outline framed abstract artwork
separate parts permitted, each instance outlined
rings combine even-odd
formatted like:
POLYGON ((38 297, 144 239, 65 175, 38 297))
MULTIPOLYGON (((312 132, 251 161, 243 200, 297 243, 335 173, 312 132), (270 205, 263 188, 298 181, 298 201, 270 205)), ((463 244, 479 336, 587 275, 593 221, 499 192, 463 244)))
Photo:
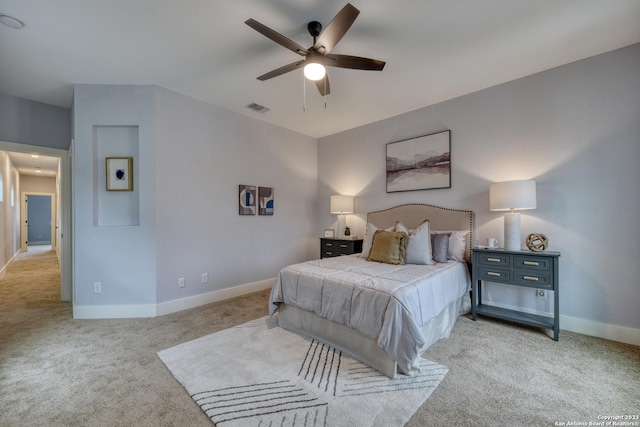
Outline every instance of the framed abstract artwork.
POLYGON ((451 188, 450 130, 397 142, 386 144, 386 193, 430 189, 451 188))
POLYGON ((130 157, 108 157, 105 159, 106 163, 106 191, 133 191, 133 159, 130 157))
POLYGON ((256 186, 246 185, 239 185, 239 215, 256 215, 256 186))
POLYGON ((258 192, 258 204, 259 208, 258 211, 259 215, 274 215, 274 189, 269 187, 259 187, 258 192))

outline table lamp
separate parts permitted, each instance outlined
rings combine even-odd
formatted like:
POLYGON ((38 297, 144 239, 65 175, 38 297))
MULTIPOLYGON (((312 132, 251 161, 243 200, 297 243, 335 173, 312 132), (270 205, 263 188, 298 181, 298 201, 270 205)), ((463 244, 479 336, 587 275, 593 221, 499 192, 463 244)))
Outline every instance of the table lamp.
POLYGON ((490 211, 509 211, 504 214, 504 248, 507 250, 521 250, 520 224, 521 224, 520 214, 513 211, 518 210, 527 210, 536 208, 536 184, 534 180, 517 180, 490 184, 490 211))
POLYGON ((346 224, 346 219, 345 214, 350 214, 354 212, 354 197, 345 195, 333 195, 330 199, 330 210, 332 214, 338 214, 338 237, 344 237, 344 231, 346 224))

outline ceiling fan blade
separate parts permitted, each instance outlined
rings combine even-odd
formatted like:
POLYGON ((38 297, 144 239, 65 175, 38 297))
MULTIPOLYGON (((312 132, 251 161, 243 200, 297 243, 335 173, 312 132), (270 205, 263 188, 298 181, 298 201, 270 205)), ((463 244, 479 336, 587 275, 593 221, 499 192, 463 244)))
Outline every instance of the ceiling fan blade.
POLYGON ((315 50, 324 55, 330 52, 346 33, 349 29, 359 14, 361 12, 349 3, 337 14, 320 35, 313 47, 315 50))
POLYGON ((252 28, 275 42, 288 49, 302 56, 308 55, 308 50, 295 42, 275 31, 257 21, 253 19, 249 19, 244 23, 252 28))
POLYGON ((355 56, 343 55, 330 54, 325 56, 332 61, 325 61, 324 65, 342 68, 382 71, 386 63, 383 61, 355 56))
POLYGON ((325 96, 329 94, 330 94, 330 85, 328 75, 326 73, 324 78, 316 81, 316 86, 320 92, 321 96, 325 96))
POLYGON ((301 67, 305 64, 305 60, 301 60, 281 67, 276 69, 257 77, 257 79, 262 81, 267 80, 297 69, 301 67))

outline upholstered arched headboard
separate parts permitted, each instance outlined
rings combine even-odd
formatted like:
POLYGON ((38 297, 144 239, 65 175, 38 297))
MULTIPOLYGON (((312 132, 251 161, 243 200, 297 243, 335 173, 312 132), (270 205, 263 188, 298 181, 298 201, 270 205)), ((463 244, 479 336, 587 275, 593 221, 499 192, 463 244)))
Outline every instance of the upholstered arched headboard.
POLYGON ((404 204, 383 210, 371 212, 367 214, 367 221, 375 225, 380 228, 387 228, 395 225, 397 221, 401 221, 407 228, 415 228, 421 224, 425 219, 429 219, 430 223, 430 230, 437 231, 468 230, 467 239, 467 243, 465 251, 465 259, 469 264, 471 261, 471 247, 473 240, 473 211, 445 208, 427 204, 404 204))

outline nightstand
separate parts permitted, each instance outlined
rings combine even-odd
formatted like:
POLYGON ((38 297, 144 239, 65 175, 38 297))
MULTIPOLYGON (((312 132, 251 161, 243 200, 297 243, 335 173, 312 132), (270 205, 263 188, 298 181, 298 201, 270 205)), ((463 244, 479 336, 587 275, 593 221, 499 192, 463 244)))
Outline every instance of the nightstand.
MULTIPOLYGON (((554 340, 559 341, 559 252, 550 252, 510 251, 502 249, 496 249, 474 248, 472 259, 472 317, 475 322, 477 314, 479 314, 553 330, 554 340), (493 282, 523 287, 552 291, 554 312, 552 317, 538 315, 482 304, 482 285, 483 281, 493 282)), ((535 292, 531 292, 532 297, 535 292)))
POLYGON ((345 255, 349 255, 362 252, 363 239, 350 239, 328 238, 320 238, 320 254, 321 258, 333 257, 345 255))

